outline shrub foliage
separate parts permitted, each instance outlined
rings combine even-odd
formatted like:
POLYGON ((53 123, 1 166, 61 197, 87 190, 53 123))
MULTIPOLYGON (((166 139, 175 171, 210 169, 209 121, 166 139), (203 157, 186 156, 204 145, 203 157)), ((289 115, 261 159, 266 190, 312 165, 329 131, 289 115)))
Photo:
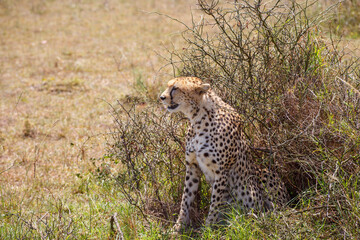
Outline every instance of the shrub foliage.
POLYGON ((263 151, 262 157, 269 165, 273 162, 285 167, 283 174, 293 192, 298 193, 314 183, 318 174, 333 169, 339 164, 352 174, 358 164, 359 134, 360 121, 359 116, 359 70, 357 60, 344 55, 343 51, 337 49, 336 40, 325 41, 317 26, 325 16, 324 12, 312 18, 308 16, 310 6, 292 1, 288 4, 278 1, 266 4, 262 2, 237 1, 229 6, 219 6, 218 1, 199 1, 200 9, 209 17, 188 27, 183 36, 189 45, 183 52, 173 52, 178 61, 172 61, 173 65, 181 75, 194 76, 209 80, 222 97, 242 114, 247 125, 245 129, 254 148, 263 151), (205 31, 210 27, 213 32, 205 31), (326 161, 329 157, 335 161, 326 161))
MULTIPOLYGON (((358 184, 360 167, 360 88, 358 59, 347 55, 330 33, 326 36, 317 27, 331 9, 315 15, 311 15, 314 2, 284 1, 259 1, 236 0, 231 3, 199 0, 198 5, 202 15, 201 19, 185 26, 183 37, 187 44, 182 50, 171 50, 168 60, 174 70, 174 75, 195 76, 211 83, 217 93, 243 116, 246 133, 258 163, 270 168, 276 167, 290 191, 293 198, 294 216, 303 216, 309 212, 321 218, 307 218, 310 224, 319 221, 328 226, 329 236, 358 236, 360 227, 360 197, 358 184)), ((103 160, 103 167, 98 169, 99 175, 114 176, 129 202, 137 206, 145 216, 152 215, 173 221, 173 214, 177 212, 182 192, 184 127, 188 124, 177 115, 170 118, 154 107, 144 109, 115 111, 116 130, 109 144, 109 155, 103 160)), ((206 197, 198 197, 197 203, 203 211, 207 206, 206 197)), ((286 218, 289 224, 296 226, 293 219, 286 218)), ((201 194, 206 196, 208 189, 204 187, 201 194)), ((204 211, 194 215, 201 218, 204 211)))

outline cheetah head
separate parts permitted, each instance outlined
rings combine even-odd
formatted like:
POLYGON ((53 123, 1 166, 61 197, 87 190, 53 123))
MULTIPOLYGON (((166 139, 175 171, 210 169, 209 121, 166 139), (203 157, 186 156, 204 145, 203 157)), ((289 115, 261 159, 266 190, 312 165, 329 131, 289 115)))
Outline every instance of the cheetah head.
POLYGON ((177 112, 181 111, 187 115, 193 108, 199 105, 201 101, 204 94, 210 89, 210 85, 202 82, 199 78, 193 77, 179 77, 181 78, 176 78, 169 81, 167 85, 167 89, 161 94, 160 98, 166 109, 170 112, 177 112))

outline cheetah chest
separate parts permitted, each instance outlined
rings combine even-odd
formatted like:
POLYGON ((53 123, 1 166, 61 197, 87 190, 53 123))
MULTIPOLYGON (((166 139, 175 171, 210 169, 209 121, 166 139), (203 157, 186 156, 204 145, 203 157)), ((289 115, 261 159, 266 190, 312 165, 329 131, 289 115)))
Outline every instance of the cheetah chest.
POLYGON ((192 138, 191 144, 193 148, 197 163, 204 174, 206 178, 207 181, 211 184, 215 181, 215 177, 216 173, 218 170, 218 166, 216 162, 216 155, 215 151, 212 146, 211 142, 211 138, 209 134, 196 134, 193 139, 192 138))

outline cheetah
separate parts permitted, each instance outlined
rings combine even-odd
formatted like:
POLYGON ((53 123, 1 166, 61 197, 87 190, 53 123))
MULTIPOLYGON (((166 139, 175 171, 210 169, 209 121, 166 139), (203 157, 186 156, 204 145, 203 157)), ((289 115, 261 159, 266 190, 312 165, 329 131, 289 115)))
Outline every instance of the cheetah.
POLYGON ((179 77, 169 81, 166 89, 160 96, 162 103, 169 112, 182 112, 190 121, 186 136, 185 156, 186 160, 186 171, 185 182, 180 211, 174 230, 179 231, 190 224, 190 210, 198 189, 201 173, 205 175, 206 180, 211 186, 211 203, 205 225, 212 225, 218 222, 221 215, 220 211, 223 207, 236 204, 246 211, 251 209, 267 211, 285 205, 288 200, 288 194, 284 184, 276 173, 257 167, 252 161, 248 145, 241 127, 241 117, 233 108, 218 97, 208 84, 195 77, 179 77))

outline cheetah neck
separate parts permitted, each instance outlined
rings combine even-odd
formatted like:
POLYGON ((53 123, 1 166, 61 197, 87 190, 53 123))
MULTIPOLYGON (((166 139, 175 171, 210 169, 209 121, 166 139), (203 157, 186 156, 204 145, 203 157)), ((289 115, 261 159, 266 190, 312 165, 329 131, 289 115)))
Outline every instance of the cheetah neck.
POLYGON ((214 92, 210 90, 208 93, 204 94, 201 100, 197 103, 192 105, 189 112, 185 113, 185 114, 190 121, 192 125, 194 125, 200 123, 204 120, 210 120, 216 116, 220 108, 224 108, 222 107, 227 104, 220 99, 214 92))

